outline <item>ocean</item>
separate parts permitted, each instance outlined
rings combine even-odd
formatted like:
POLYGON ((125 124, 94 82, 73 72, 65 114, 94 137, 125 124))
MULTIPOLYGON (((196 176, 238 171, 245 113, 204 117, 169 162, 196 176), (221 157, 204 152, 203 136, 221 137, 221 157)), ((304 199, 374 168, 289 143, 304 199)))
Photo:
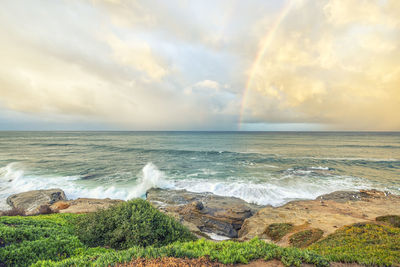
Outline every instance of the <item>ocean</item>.
POLYGON ((313 199, 319 195, 339 190, 376 189, 389 191, 394 194, 400 194, 400 133, 332 132, 0 132, 0 209, 7 209, 6 198, 11 194, 37 189, 54 188, 62 188, 70 199, 81 197, 130 199, 137 197, 144 197, 146 190, 153 187, 184 189, 195 192, 211 192, 218 195, 237 197, 256 204, 278 206, 297 199, 313 199))

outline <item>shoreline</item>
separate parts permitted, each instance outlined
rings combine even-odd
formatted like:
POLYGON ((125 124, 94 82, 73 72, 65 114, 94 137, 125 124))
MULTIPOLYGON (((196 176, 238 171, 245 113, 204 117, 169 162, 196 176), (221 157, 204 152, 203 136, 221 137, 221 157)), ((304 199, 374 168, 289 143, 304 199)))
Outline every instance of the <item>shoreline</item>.
POLYGON ((8 201, 13 207, 14 214, 5 212, 0 217, 0 247, 4 248, 0 254, 0 266, 14 266, 16 262, 21 266, 98 266, 134 266, 138 264, 160 266, 192 265, 200 263, 204 266, 363 266, 398 266, 400 257, 400 201, 400 196, 376 190, 338 191, 321 196, 313 200, 296 200, 279 207, 253 205, 237 198, 216 196, 210 193, 194 193, 183 190, 150 189, 147 193, 147 200, 137 199, 126 201, 111 199, 92 199, 84 198, 68 200, 60 188, 27 192, 10 196, 8 201), (30 251, 22 253, 26 247, 30 251))
MULTIPOLYGON (((370 221, 377 217, 391 214, 400 215, 400 196, 378 190, 338 191, 323 195, 311 200, 297 200, 291 201, 281 206, 276 207, 269 205, 264 206, 252 204, 238 198, 219 196, 208 192, 204 193, 195 193, 184 190, 158 189, 149 189, 146 194, 146 200, 159 210, 173 217, 187 227, 192 232, 198 236, 214 240, 224 240, 228 239, 249 240, 255 237, 284 246, 288 246, 288 234, 309 229, 322 229, 324 237, 345 225, 370 221), (279 240, 274 240, 266 234, 268 225, 281 223, 293 225, 293 231, 289 232, 279 240)), ((51 189, 47 190, 35 190, 8 196, 7 201, 11 208, 25 215, 33 215, 53 213, 86 213, 108 208, 125 200, 105 198, 101 199, 81 198, 68 200, 62 189, 51 189)), ((2 211, 4 215, 9 211, 2 211)))

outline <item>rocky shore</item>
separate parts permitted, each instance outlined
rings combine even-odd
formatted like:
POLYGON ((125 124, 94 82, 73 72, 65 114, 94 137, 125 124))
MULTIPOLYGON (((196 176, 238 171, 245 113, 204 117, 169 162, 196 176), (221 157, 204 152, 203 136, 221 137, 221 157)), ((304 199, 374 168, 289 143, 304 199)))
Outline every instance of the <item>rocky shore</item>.
POLYGON ((150 189, 146 195, 148 201, 154 206, 160 210, 176 218, 189 228, 192 232, 197 233, 214 234, 231 238, 238 238, 238 232, 241 228, 244 221, 254 215, 254 214, 263 207, 248 203, 238 198, 218 196, 210 193, 194 193, 183 190, 150 189))
MULTIPOLYGON (((314 241, 323 237, 346 225, 374 221, 376 217, 391 214, 400 215, 400 196, 374 190, 349 191, 339 191, 317 197, 315 200, 306 200, 292 201, 281 207, 260 206, 246 202, 238 198, 218 196, 208 193, 194 193, 183 190, 151 189, 146 194, 147 200, 156 208, 174 217, 197 235, 209 238, 235 238, 241 240, 248 240, 255 237, 284 246, 289 245, 295 234, 311 233, 314 241)), ((99 199, 81 198, 69 201, 62 189, 50 189, 48 190, 36 190, 12 195, 7 198, 7 202, 13 210, 25 215, 33 215, 47 213, 85 213, 107 208, 122 201, 113 199, 99 199)))

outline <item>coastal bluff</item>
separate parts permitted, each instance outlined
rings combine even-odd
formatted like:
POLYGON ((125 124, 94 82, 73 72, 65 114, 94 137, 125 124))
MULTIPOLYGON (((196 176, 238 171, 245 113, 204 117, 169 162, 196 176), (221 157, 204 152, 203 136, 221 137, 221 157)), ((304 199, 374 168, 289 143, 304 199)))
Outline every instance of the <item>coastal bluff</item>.
MULTIPOLYGON (((244 241, 257 237, 263 240, 283 246, 291 245, 296 235, 311 234, 314 242, 334 232, 343 226, 358 223, 377 223, 376 218, 380 216, 391 215, 400 215, 400 196, 376 190, 344 191, 338 191, 320 196, 313 200, 302 200, 292 201, 280 207, 266 206, 259 206, 234 197, 218 196, 211 193, 195 193, 184 190, 157 189, 149 189, 146 194, 147 201, 159 210, 173 217, 187 227, 195 234, 202 237, 218 239, 232 238, 244 241)), ((36 190, 12 195, 7 198, 7 203, 14 209, 25 215, 33 215, 51 213, 87 213, 107 208, 124 201, 109 198, 103 199, 81 198, 69 201, 62 189, 48 189, 46 190, 36 190)))

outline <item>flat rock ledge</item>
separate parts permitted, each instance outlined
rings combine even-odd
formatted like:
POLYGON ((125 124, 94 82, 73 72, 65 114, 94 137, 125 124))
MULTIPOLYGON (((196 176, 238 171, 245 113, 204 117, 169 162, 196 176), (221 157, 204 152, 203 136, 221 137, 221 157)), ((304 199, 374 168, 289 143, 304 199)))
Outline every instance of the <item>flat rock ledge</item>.
POLYGON ((238 232, 241 228, 244 220, 251 217, 262 207, 260 206, 248 203, 238 198, 232 197, 217 196, 211 193, 195 193, 184 190, 151 189, 146 192, 147 200, 154 206, 160 210, 174 217, 188 227, 191 231, 200 235, 205 232, 231 238, 238 238, 238 232))
POLYGON ((281 207, 274 207, 268 206, 261 209, 253 216, 245 220, 238 234, 240 240, 248 240, 255 237, 284 246, 289 245, 291 235, 298 232, 310 229, 321 229, 323 232, 323 236, 333 233, 337 229, 349 224, 364 222, 374 222, 376 217, 386 215, 400 215, 400 196, 389 194, 391 193, 374 190, 362 190, 358 191, 339 191, 317 197, 315 200, 310 200, 292 201, 281 207), (282 223, 294 225, 292 230, 280 239, 273 241, 268 234, 268 227, 272 224, 280 224, 282 223))
POLYGON ((75 214, 94 212, 101 209, 106 209, 110 207, 124 201, 122 200, 112 199, 108 198, 104 199, 84 198, 79 198, 75 200, 67 200, 59 201, 50 206, 51 210, 56 211, 60 213, 77 213, 75 214))

